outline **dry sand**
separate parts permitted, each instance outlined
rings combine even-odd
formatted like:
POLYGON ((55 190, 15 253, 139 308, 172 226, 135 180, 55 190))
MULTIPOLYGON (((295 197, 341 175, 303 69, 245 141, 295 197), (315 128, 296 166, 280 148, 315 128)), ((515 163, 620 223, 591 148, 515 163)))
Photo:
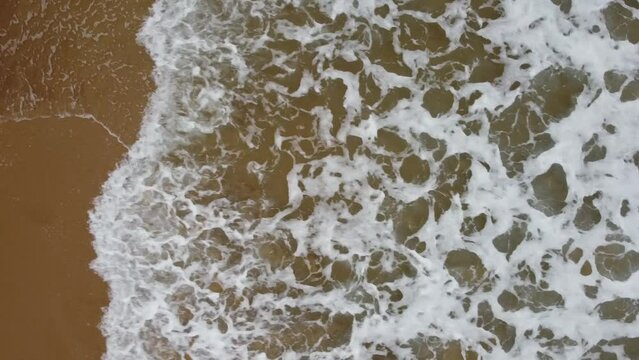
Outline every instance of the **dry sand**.
POLYGON ((135 35, 153 0, 61 1, 35 1, 19 0, 0 3, 0 324, 0 348, 4 359, 49 360, 99 359, 104 350, 104 341, 98 328, 103 306, 108 302, 106 285, 88 267, 94 255, 87 223, 87 213, 107 176, 127 150, 116 137, 130 145, 135 139, 151 85, 151 61, 135 40, 135 35), (106 127, 117 136, 110 135, 106 127))

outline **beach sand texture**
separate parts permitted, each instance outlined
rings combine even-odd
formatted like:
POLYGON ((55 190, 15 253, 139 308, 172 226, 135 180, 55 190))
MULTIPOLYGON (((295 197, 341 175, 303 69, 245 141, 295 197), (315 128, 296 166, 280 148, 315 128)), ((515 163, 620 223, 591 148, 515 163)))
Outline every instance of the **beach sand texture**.
POLYGON ((2 359, 204 360, 267 359, 639 359, 638 299, 639 284, 639 149, 637 145, 639 102, 639 3, 635 0, 439 0, 311 1, 157 0, 138 36, 154 62, 134 40, 152 1, 16 1, 0 6, 0 306, 2 359))
POLYGON ((135 35, 151 4, 150 0, 71 1, 39 1, 20 0, 0 2, 0 285, 1 357, 5 359, 99 359, 104 351, 104 340, 98 328, 103 306, 108 303, 106 286, 88 266, 94 256, 87 224, 87 213, 108 174, 122 157, 128 145, 135 140, 148 94, 151 88, 151 61, 135 40, 135 35))

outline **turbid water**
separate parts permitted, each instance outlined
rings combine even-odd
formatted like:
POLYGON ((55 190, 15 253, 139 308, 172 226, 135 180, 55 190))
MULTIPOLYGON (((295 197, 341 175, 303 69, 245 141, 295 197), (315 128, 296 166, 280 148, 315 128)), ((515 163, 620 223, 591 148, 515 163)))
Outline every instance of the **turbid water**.
POLYGON ((309 1, 157 0, 139 36, 154 59, 157 90, 151 98, 140 135, 123 164, 111 175, 90 217, 97 259, 92 266, 111 286, 111 302, 102 324, 107 341, 106 359, 599 359, 639 358, 638 296, 639 271, 639 121, 639 4, 633 0, 557 0, 309 1))

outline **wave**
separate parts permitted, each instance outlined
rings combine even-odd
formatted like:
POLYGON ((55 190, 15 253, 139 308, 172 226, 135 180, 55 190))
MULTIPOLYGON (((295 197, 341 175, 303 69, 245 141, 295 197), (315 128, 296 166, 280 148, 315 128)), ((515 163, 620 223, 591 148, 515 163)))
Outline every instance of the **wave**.
POLYGON ((308 1, 158 0, 138 36, 155 62, 154 77, 157 87, 148 104, 139 138, 105 184, 89 218, 97 257, 92 266, 110 286, 110 302, 101 326, 108 343, 105 359, 234 359, 253 358, 315 359, 422 358, 597 358, 608 352, 630 357, 637 352, 636 318, 639 302, 633 290, 638 284, 639 195, 638 96, 637 11, 632 2, 484 0, 398 1, 308 1))

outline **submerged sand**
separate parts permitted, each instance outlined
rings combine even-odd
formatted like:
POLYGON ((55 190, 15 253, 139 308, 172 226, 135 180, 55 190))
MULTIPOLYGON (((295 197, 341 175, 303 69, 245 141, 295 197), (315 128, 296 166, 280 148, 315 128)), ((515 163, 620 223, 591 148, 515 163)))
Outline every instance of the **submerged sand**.
POLYGON ((21 0, 0 3, 0 294, 0 309, 2 357, 8 359, 98 359, 104 351, 104 341, 98 328, 103 308, 108 302, 106 284, 88 267, 94 256, 87 224, 87 213, 107 176, 125 154, 126 146, 135 140, 148 94, 151 89, 151 61, 135 40, 135 35, 151 6, 152 0, 69 1, 46 2, 21 0))

